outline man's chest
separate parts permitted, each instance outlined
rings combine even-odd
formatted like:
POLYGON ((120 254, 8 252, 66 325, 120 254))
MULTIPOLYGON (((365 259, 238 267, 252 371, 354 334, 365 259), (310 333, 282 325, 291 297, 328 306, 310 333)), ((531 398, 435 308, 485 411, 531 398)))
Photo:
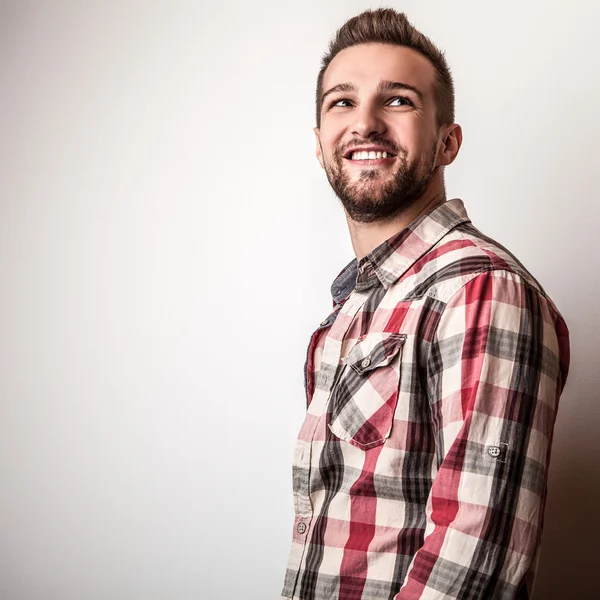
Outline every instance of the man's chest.
POLYGON ((306 441, 314 437, 314 432, 325 427, 338 438, 363 451, 380 446, 393 435, 391 443, 406 444, 401 439, 414 424, 430 420, 423 383, 430 338, 441 311, 441 304, 425 297, 406 299, 393 287, 386 290, 378 288, 368 293, 352 293, 337 312, 332 314, 313 335, 307 356, 306 375, 308 409, 306 426, 313 432, 303 431, 306 441))

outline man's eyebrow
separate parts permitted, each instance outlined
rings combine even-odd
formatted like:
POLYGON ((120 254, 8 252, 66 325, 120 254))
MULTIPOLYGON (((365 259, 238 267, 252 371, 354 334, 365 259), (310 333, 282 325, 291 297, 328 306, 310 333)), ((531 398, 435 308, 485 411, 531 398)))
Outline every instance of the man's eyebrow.
POLYGON ((423 93, 417 88, 411 85, 405 83, 387 80, 381 80, 378 85, 378 91, 383 92, 404 90, 402 91, 410 91, 416 94, 421 102, 423 102, 423 93))
MULTIPOLYGON (((378 85, 378 92, 401 91, 410 91, 416 94, 421 102, 423 102, 423 93, 417 88, 409 84, 388 80, 381 80, 378 85)), ((341 92, 357 92, 356 84, 345 82, 337 85, 324 92, 321 98, 321 105, 323 105, 326 97, 331 94, 341 92)))
POLYGON ((339 92, 356 92, 356 87, 353 83, 344 82, 346 83, 341 83, 331 88, 327 91, 322 94, 321 100, 321 104, 323 104, 326 97, 331 94, 339 92))

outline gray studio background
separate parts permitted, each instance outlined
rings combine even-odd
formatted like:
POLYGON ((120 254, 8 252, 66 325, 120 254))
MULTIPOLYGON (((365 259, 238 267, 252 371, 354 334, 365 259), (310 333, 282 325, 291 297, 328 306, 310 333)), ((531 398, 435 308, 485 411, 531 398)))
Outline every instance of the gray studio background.
MULTIPOLYGON (((0 0, 0 600, 265 600, 279 597, 291 535, 292 508, 290 462, 304 410, 303 366, 308 336, 330 309, 329 283, 352 256, 343 215, 314 156, 314 87, 320 59, 333 32, 348 17, 374 4, 346 0, 177 2, 0 0)), ((597 599, 600 470, 599 194, 600 82, 595 58, 600 52, 600 4, 593 1, 437 1, 391 2, 445 50, 457 82, 457 119, 466 136, 458 161, 447 170, 448 194, 463 198, 476 225, 512 249, 545 286, 567 319, 572 335, 572 368, 556 427, 544 539, 536 600, 597 599)))

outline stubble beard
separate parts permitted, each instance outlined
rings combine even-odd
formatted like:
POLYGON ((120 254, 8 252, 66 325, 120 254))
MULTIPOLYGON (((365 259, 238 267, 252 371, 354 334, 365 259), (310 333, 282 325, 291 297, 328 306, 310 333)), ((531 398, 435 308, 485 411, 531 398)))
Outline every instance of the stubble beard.
POLYGON ((383 222, 392 219, 416 202, 425 193, 435 170, 437 143, 436 139, 429 153, 408 163, 406 149, 399 147, 395 149, 396 159, 400 163, 393 176, 389 177, 387 169, 366 167, 360 174, 358 180, 352 180, 344 168, 343 149, 336 149, 332 160, 325 163, 325 170, 330 184, 351 219, 362 223, 383 222), (379 186, 374 185, 378 179, 382 181, 379 186))

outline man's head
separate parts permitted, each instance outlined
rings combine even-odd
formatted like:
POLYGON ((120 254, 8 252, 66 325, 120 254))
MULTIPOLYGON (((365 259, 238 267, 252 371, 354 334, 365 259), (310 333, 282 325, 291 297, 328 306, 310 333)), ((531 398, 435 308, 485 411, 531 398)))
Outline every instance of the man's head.
POLYGON ((317 156, 334 190, 341 200, 350 217, 359 223, 390 219, 423 196, 436 176, 443 183, 442 168, 454 160, 462 140, 460 127, 454 124, 454 95, 452 79, 443 54, 424 36, 411 26, 405 15, 390 9, 365 12, 349 20, 337 33, 324 58, 317 85, 317 156))

